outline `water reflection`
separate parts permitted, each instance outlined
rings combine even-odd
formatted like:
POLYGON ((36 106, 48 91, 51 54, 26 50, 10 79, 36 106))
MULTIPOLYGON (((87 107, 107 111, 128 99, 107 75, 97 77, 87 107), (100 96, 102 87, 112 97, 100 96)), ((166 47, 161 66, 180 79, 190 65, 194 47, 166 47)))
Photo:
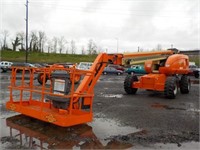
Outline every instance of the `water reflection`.
POLYGON ((57 126, 52 124, 40 121, 23 115, 18 115, 16 116, 10 117, 6 119, 6 125, 9 129, 9 136, 5 136, 1 138, 2 146, 3 144, 3 149, 18 149, 22 148, 35 149, 109 149, 124 149, 132 147, 132 145, 127 143, 121 143, 115 140, 111 140, 105 145, 102 144, 98 138, 94 133, 92 127, 86 124, 79 125, 71 127, 66 128, 57 126))

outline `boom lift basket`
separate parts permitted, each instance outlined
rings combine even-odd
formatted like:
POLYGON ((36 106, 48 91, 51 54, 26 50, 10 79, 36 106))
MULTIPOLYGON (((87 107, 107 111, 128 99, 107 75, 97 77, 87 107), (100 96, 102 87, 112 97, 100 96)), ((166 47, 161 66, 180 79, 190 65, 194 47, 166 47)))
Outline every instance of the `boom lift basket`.
POLYGON ((79 75, 85 77, 92 77, 95 75, 90 71, 84 71, 78 70, 74 67, 70 68, 52 68, 55 70, 49 70, 46 68, 41 69, 44 74, 44 81, 47 72, 52 72, 50 80, 50 85, 43 84, 42 86, 35 81, 34 83, 34 77, 35 69, 33 68, 12 68, 11 82, 9 87, 10 91, 10 100, 6 104, 6 108, 13 111, 18 112, 31 117, 48 122, 64 127, 71 126, 92 121, 92 115, 93 117, 92 108, 92 103, 94 95, 93 92, 87 92, 86 87, 84 91, 77 91, 78 84, 75 86, 74 80, 75 76, 79 75), (90 107, 83 107, 84 104, 90 107), (19 69, 20 69, 21 73, 17 73, 19 69))

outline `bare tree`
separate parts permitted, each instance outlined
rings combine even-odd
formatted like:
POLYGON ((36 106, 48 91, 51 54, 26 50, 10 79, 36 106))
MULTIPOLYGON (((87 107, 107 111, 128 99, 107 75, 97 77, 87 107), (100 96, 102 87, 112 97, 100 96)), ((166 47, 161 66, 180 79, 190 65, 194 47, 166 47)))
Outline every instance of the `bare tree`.
POLYGON ((75 41, 73 40, 71 40, 71 45, 70 46, 71 50, 71 54, 75 54, 76 52, 76 48, 75 41))
POLYGON ((67 44, 67 42, 64 37, 65 36, 61 36, 58 40, 59 50, 60 55, 61 54, 63 50, 64 49, 66 44, 67 44))
POLYGON ((57 51, 58 39, 57 37, 53 37, 52 42, 53 40, 53 53, 56 53, 57 51))
POLYGON ((2 50, 4 50, 8 48, 7 43, 7 39, 9 35, 9 32, 7 30, 3 30, 5 31, 2 31, 2 35, 3 41, 2 39, 3 43, 2 46, 2 50))
POLYGON ((40 52, 44 52, 44 45, 46 41, 46 35, 44 31, 39 31, 38 34, 38 47, 40 52))
POLYGON ((95 43, 92 39, 90 39, 88 45, 88 54, 91 54, 89 55, 93 54, 97 54, 97 47, 95 43))
POLYGON ((13 51, 16 51, 16 48, 21 44, 20 41, 19 37, 17 35, 15 39, 12 43, 13 47, 13 51))
POLYGON ((30 40, 30 44, 29 48, 30 46, 30 51, 38 51, 38 41, 37 32, 35 31, 31 31, 30 40))
POLYGON ((68 54, 69 52, 69 46, 67 44, 65 53, 68 54))
POLYGON ((25 37, 25 33, 22 31, 17 33, 17 38, 18 36, 20 41, 21 47, 20 51, 24 51, 25 49, 24 50, 24 45, 25 39, 24 41, 25 37))
POLYGON ((52 45, 53 47, 52 42, 51 40, 47 40, 47 45, 48 53, 51 53, 52 49, 52 45))

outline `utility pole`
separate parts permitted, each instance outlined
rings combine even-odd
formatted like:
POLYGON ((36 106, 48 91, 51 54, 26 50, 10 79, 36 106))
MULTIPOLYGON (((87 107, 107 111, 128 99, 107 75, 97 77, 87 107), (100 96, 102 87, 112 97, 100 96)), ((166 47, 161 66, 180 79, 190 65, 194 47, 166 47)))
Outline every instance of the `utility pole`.
POLYGON ((140 49, 140 48, 138 45, 138 53, 140 49))
POLYGON ((26 20, 25 18, 26 24, 26 57, 25 61, 27 64, 28 60, 28 2, 29 4, 28 0, 26 0, 26 5, 25 3, 26 9, 26 20))

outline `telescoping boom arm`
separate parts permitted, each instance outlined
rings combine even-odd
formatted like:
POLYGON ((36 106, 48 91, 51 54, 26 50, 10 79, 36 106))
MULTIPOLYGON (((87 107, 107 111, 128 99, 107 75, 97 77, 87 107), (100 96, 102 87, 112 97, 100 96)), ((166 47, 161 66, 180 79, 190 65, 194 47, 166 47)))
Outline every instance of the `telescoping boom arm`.
POLYGON ((43 78, 44 82, 47 74, 52 71, 50 83, 50 87, 45 86, 45 83, 43 82, 42 86, 34 85, 34 68, 28 68, 30 75, 30 80, 27 84, 25 81, 25 71, 27 71, 27 68, 12 68, 12 74, 10 87, 10 99, 6 104, 6 108, 13 111, 21 113, 28 116, 32 117, 64 127, 71 126, 92 121, 93 116, 92 107, 94 95, 94 88, 104 69, 108 63, 122 65, 125 61, 124 65, 129 64, 135 60, 132 59, 138 58, 141 60, 143 56, 144 58, 157 55, 169 55, 174 53, 171 51, 161 51, 157 52, 146 52, 127 54, 110 54, 102 53, 98 55, 90 69, 91 70, 85 71, 76 69, 75 66, 71 68, 53 68, 47 71, 47 68, 43 68, 44 77, 43 78), (78 74, 84 76, 78 87, 75 87, 75 79, 78 74), (17 81, 16 77, 17 69, 22 69, 22 75, 21 82, 17 81), (20 96, 16 97, 14 93, 18 92, 20 96))

